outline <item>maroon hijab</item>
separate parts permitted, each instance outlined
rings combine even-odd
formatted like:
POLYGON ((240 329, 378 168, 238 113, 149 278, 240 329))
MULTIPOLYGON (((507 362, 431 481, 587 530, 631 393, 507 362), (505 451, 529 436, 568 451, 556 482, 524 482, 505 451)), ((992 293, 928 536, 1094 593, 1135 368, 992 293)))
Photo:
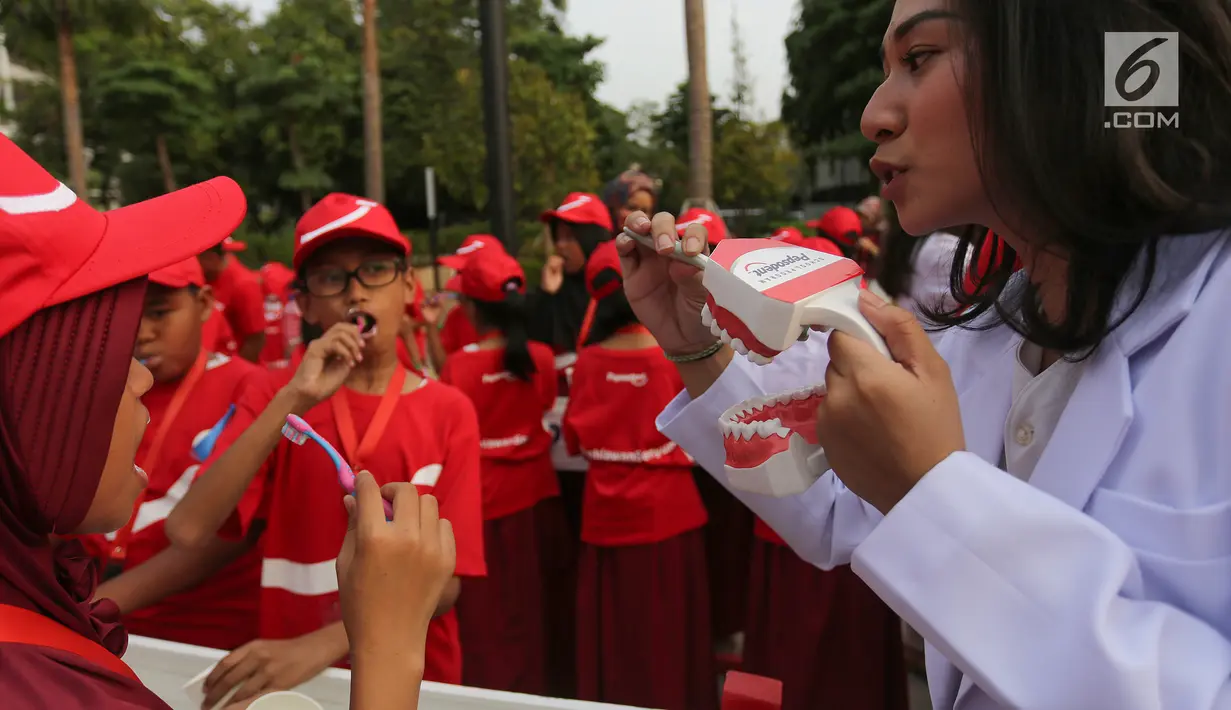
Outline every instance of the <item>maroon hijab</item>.
MULTIPOLYGON (((107 458, 116 414, 126 384, 147 281, 141 279, 40 311, 0 339, 0 551, 0 602, 41 614, 121 656, 128 643, 113 601, 91 602, 97 581, 96 570, 78 541, 67 541, 52 547, 50 534, 70 535, 83 520, 95 496, 107 458)), ((0 644, 0 695, 36 707, 144 708, 165 706, 144 687, 67 653, 23 644, 0 644)))

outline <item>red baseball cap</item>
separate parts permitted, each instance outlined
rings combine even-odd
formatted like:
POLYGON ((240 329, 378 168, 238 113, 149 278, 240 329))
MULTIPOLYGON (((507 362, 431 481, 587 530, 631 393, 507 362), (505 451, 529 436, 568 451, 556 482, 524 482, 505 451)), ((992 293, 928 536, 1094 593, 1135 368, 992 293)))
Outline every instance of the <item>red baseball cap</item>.
POLYGON ((206 283, 203 271, 199 261, 195 256, 190 258, 156 270, 149 275, 150 282, 170 288, 177 289, 193 286, 201 287, 206 283))
POLYGON ((400 232, 392 216, 384 206, 377 202, 364 198, 342 193, 332 193, 323 198, 309 209, 296 223, 293 266, 297 271, 313 253, 322 246, 342 237, 365 237, 384 242, 396 248, 405 256, 410 255, 410 244, 400 232))
POLYGON ((682 237, 687 227, 696 224, 704 226, 707 231, 707 240, 710 246, 715 246, 729 235, 724 221, 719 214, 698 208, 691 208, 678 217, 676 224, 677 232, 682 237))
POLYGON ((95 211, 6 137, 0 136, 0 273, 0 336, 5 335, 36 312, 142 276, 194 256, 218 244, 240 224, 246 212, 246 200, 238 185, 230 178, 220 177, 155 198, 106 212, 95 211))
POLYGON ((222 246, 225 252, 238 252, 246 250, 248 248, 246 243, 241 241, 235 240, 231 235, 223 239, 222 246))
POLYGON ((468 236, 454 253, 441 256, 437 260, 440 265, 456 270, 460 270, 465 262, 467 257, 484 249, 498 249, 501 253, 505 251, 503 244, 495 236, 488 234, 473 234, 468 236))
POLYGON ((285 297, 289 294, 291 285, 295 279, 295 272, 280 262, 269 262, 260 267, 259 274, 266 288, 266 293, 285 297))
POLYGON ((458 274, 454 277, 457 281, 457 292, 471 299, 487 302, 502 302, 511 290, 521 293, 525 292, 525 274, 520 264, 503 250, 484 249, 472 253, 466 260, 458 274))
POLYGON ((824 213, 820 219, 809 221, 806 226, 819 230, 821 236, 826 237, 846 246, 854 246, 862 233, 862 221, 857 213, 853 209, 842 206, 837 206, 824 213))
POLYGON ((602 299, 622 289, 622 269, 617 249, 614 241, 606 241, 599 244, 587 261, 585 268, 586 288, 593 299, 602 299), (611 278, 610 272, 614 272, 616 278, 611 278))
POLYGON ((774 240, 779 241, 796 246, 804 246, 805 235, 797 228, 788 226, 784 226, 776 230, 771 234, 770 238, 774 240))
POLYGON ((547 210, 540 215, 540 220, 550 224, 552 220, 558 219, 574 224, 591 224, 603 227, 608 231, 612 231, 612 218, 608 209, 597 195, 590 193, 574 192, 568 194, 563 203, 553 210, 547 210))
POLYGON ((837 243, 830 239, 825 237, 805 237, 799 245, 804 247, 810 249, 839 256, 845 256, 837 243))

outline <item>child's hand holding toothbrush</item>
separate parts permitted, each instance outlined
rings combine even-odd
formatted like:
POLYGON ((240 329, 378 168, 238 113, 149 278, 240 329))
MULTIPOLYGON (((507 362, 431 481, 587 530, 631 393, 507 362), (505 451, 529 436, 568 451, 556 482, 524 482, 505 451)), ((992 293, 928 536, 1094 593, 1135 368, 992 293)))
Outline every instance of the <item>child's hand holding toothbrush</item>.
POLYGON ((303 411, 328 398, 340 388, 354 367, 362 360, 365 342, 360 335, 359 327, 352 323, 344 322, 335 325, 306 347, 303 360, 291 381, 287 386, 294 393, 303 406, 295 408, 303 411))

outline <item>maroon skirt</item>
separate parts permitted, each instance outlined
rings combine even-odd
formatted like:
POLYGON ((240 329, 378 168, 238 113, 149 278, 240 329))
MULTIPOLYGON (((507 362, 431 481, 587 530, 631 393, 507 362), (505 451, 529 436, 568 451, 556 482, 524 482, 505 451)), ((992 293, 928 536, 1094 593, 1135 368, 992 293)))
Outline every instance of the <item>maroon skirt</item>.
POLYGON ((754 517, 750 510, 702 468, 694 468, 694 476, 709 519, 705 529, 705 536, 713 634, 716 640, 724 639, 742 630, 746 621, 748 580, 754 517))
POLYGON ((654 544, 608 547, 583 544, 579 568, 577 602, 577 664, 578 694, 580 699, 670 710, 712 710, 717 707, 717 680, 711 648, 710 618, 703 530, 696 529, 654 544))
POLYGON ((457 608, 463 663, 463 684, 476 687, 541 695, 545 689, 544 595, 537 522, 541 503, 507 516, 483 522, 487 577, 463 577, 457 608))
POLYGON ((847 708, 865 710, 905 710, 908 706, 907 683, 899 618, 846 565, 826 572, 804 562, 788 548, 757 538, 753 544, 749 606, 743 670, 783 681, 783 710, 814 710, 818 708, 847 708))
POLYGON ((576 692, 576 632, 577 566, 580 542, 568 524, 564 501, 561 497, 542 500, 536 507, 537 515, 536 523, 543 577, 544 629, 546 651, 545 655, 547 694, 553 697, 574 697, 576 692))

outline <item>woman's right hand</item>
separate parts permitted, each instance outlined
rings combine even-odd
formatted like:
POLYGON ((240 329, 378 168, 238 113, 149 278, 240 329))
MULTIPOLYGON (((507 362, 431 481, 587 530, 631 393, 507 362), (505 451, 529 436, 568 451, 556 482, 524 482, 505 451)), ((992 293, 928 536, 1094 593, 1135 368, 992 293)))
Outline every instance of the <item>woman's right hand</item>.
POLYGON ((343 623, 357 662, 365 657, 396 655, 422 659, 428 625, 437 607, 442 593, 454 573, 456 550, 451 523, 440 518, 437 500, 431 495, 420 496, 412 483, 391 483, 381 487, 367 471, 357 474, 355 494, 344 498, 350 524, 336 563, 343 623), (392 502, 393 518, 386 522, 382 499, 392 502))
POLYGON ((306 347, 303 359, 297 371, 287 386, 305 407, 311 407, 333 395, 343 384, 353 368, 363 359, 364 342, 356 325, 343 321, 335 325, 306 347))
MULTIPOLYGON (((682 356, 700 352, 711 346, 717 339, 701 321, 701 311, 709 294, 702 285, 702 271, 667 256, 679 240, 674 217, 667 213, 659 213, 652 220, 642 212, 633 212, 624 225, 636 233, 652 236, 658 247, 657 252, 646 247, 624 234, 617 235, 616 245, 621 257, 625 294, 639 321, 650 330, 664 351, 671 355, 682 356)), ((693 224, 686 229, 684 237, 684 253, 693 256, 707 252, 707 232, 702 224, 693 224)))

